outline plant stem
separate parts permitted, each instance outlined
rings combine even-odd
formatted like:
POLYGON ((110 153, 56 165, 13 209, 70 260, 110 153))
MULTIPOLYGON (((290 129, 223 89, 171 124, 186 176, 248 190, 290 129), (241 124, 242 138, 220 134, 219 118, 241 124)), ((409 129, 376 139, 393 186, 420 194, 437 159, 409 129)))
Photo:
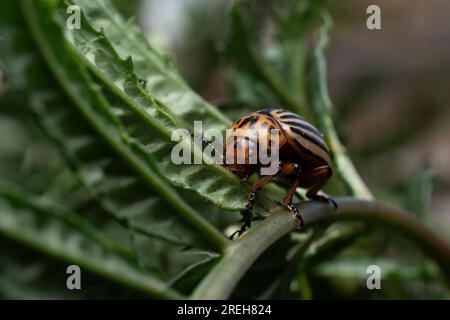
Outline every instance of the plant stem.
MULTIPOLYGON (((379 225, 388 230, 394 230, 416 244, 427 256, 435 261, 441 268, 444 274, 450 282, 450 247, 428 228, 400 209, 384 203, 374 201, 360 200, 352 198, 343 197, 335 199, 338 205, 337 212, 325 204, 314 202, 305 202, 298 206, 304 217, 306 227, 320 223, 330 223, 349 220, 364 221, 379 225)), ((299 223, 285 210, 280 210, 273 213, 265 220, 254 227, 246 234, 227 248, 222 259, 202 281, 191 296, 195 299, 227 299, 237 283, 258 257, 270 246, 281 237, 297 228, 299 223)))

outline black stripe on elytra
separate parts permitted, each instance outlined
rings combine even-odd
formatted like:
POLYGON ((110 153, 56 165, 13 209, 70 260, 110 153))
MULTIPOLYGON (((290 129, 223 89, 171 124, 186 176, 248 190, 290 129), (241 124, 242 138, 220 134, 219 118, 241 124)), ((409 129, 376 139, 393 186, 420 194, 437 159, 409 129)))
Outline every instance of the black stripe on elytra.
POLYGON ((322 138, 322 133, 313 127, 306 124, 301 123, 293 121, 285 121, 282 123, 284 123, 288 125, 297 127, 303 129, 312 133, 320 138, 322 138))
POLYGON ((293 127, 289 128, 294 132, 300 135, 305 139, 309 141, 325 151, 326 152, 328 153, 328 150, 326 146, 319 140, 313 137, 308 135, 300 129, 293 127))
POLYGON ((279 117, 282 119, 296 119, 305 120, 304 118, 295 114, 289 113, 281 116, 279 117))
POLYGON ((311 157, 316 159, 317 160, 321 162, 327 163, 327 161, 318 155, 315 154, 308 149, 302 145, 298 141, 294 139, 295 143, 301 150, 301 151, 305 153, 311 157))
POLYGON ((253 124, 256 121, 254 116, 250 116, 246 118, 245 118, 239 123, 238 123, 237 127, 239 128, 244 126, 245 125, 249 122, 252 121, 253 124))
POLYGON ((238 128, 241 124, 244 119, 245 121, 245 118, 242 118, 237 121, 235 126, 238 128))
POLYGON ((255 124, 259 119, 259 117, 257 116, 252 116, 250 122, 250 126, 254 126, 252 125, 255 124))
POLYGON ((269 113, 273 110, 269 109, 263 109, 261 110, 260 110, 256 113, 262 114, 266 114, 264 115, 271 114, 269 113))

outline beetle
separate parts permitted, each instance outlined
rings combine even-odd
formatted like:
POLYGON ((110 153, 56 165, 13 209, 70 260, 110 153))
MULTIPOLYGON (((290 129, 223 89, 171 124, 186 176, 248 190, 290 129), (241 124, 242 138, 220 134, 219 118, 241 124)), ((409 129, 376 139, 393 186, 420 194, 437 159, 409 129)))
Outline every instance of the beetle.
POLYGON ((303 218, 292 201, 298 187, 309 189, 306 194, 307 198, 324 202, 331 202, 336 210, 337 206, 335 201, 323 194, 317 194, 333 175, 329 149, 321 133, 302 117, 294 113, 280 109, 265 109, 254 112, 243 117, 233 123, 230 129, 236 133, 232 136, 227 137, 225 143, 225 152, 233 151, 234 161, 240 155, 243 161, 224 164, 229 170, 240 177, 242 183, 246 182, 254 173, 264 166, 261 162, 258 154, 256 163, 250 161, 252 146, 256 145, 264 149, 273 148, 278 151, 278 167, 274 174, 262 176, 253 185, 244 205, 245 209, 243 216, 244 225, 237 232, 239 236, 251 225, 251 210, 256 199, 257 193, 277 176, 284 176, 290 184, 290 188, 281 201, 289 210, 295 219, 300 220, 300 228, 303 228, 303 218), (266 138, 255 140, 251 132, 264 133, 266 138), (278 132, 278 139, 273 139, 273 133, 278 132), (278 144, 273 146, 273 142, 278 144))

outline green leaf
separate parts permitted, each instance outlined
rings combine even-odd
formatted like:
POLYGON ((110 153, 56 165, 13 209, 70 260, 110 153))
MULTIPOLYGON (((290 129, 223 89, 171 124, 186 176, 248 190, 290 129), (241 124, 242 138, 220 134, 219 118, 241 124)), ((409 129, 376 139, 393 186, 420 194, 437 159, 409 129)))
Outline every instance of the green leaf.
POLYGON ((153 48, 136 25, 133 20, 125 21, 108 0, 76 0, 72 2, 79 5, 89 18, 95 29, 102 29, 120 56, 127 57, 132 54, 133 62, 138 78, 145 80, 147 89, 173 113, 189 123, 202 119, 205 129, 212 128, 223 130, 232 122, 222 115, 216 108, 205 101, 189 88, 176 69, 170 57, 153 48))
MULTIPOLYGON (((196 253, 199 249, 210 249, 210 245, 205 240, 209 237, 178 217, 177 212, 173 210, 151 190, 147 184, 129 166, 97 133, 78 112, 76 106, 64 96, 57 83, 48 75, 49 71, 44 68, 45 64, 35 51, 27 30, 15 29, 1 25, 0 32, 4 35, 1 50, 1 59, 12 66, 18 61, 25 61, 19 72, 6 71, 9 82, 25 86, 16 89, 30 109, 41 127, 66 157, 89 192, 122 226, 129 229, 132 239, 145 239, 146 247, 133 240, 131 245, 128 238, 124 241, 137 255, 141 263, 163 278, 168 280, 190 265, 204 258, 196 253), (25 45, 19 49, 14 46, 19 43, 25 45), (28 81, 17 81, 17 79, 25 79, 28 81), (168 262, 170 268, 165 267, 168 262), (147 239, 152 238, 153 242, 147 239)), ((82 215, 99 224, 104 229, 109 229, 123 242, 122 232, 116 232, 117 228, 110 228, 115 222, 107 219, 103 212, 82 206, 82 215)), ((63 196, 63 184, 51 184, 49 179, 45 179, 55 190, 44 191, 46 196, 62 194, 58 197, 61 203, 70 204, 77 193, 68 193, 63 196)), ((24 27, 26 23, 18 24, 16 19, 11 25, 24 27)), ((208 221, 213 213, 208 211, 208 221)), ((15 16, 19 19, 16 11, 15 16)))
POLYGON ((243 7, 243 3, 239 5, 235 2, 232 7, 230 13, 230 28, 224 54, 229 64, 226 74, 229 87, 235 99, 246 104, 247 108, 242 113, 254 111, 258 108, 270 107, 279 103, 278 99, 271 91, 263 80, 261 68, 263 64, 260 57, 254 52, 258 50, 255 43, 255 36, 249 26, 250 17, 255 17, 259 15, 249 13, 251 8, 243 7))
POLYGON ((165 283, 133 264, 129 253, 126 249, 119 247, 104 237, 99 230, 96 230, 82 220, 78 215, 68 212, 62 208, 56 207, 42 198, 35 199, 32 195, 24 193, 10 185, 0 185, 0 233, 21 243, 61 260, 76 264, 101 276, 122 284, 139 290, 153 296, 164 298, 174 298, 179 296, 175 293, 169 290, 165 283))
POLYGON ((294 1, 281 8, 277 14, 276 21, 278 29, 276 36, 277 39, 275 48, 276 54, 273 54, 271 61, 283 78, 283 82, 288 86, 290 92, 300 104, 305 104, 305 73, 308 48, 308 35, 320 24, 320 14, 328 3, 328 0, 317 0, 315 1, 294 1))
POLYGON ((305 104, 305 85, 303 81, 305 77, 306 55, 308 48, 308 35, 319 22, 320 12, 328 1, 285 1, 282 5, 275 4, 271 6, 263 13, 259 12, 251 2, 235 2, 231 11, 231 25, 225 53, 231 64, 227 74, 232 91, 238 99, 247 102, 251 101, 258 106, 271 107, 277 106, 281 103, 283 108, 290 109, 308 118, 309 114, 305 104), (267 21, 273 22, 270 26, 267 21))
MULTIPOLYGON (((28 130, 34 126, 26 126, 17 121, 18 130, 24 135, 23 140, 32 143, 35 148, 26 147, 26 166, 20 165, 18 171, 13 164, 9 167, 14 176, 10 173, 7 179, 16 181, 27 188, 32 189, 44 198, 53 200, 51 202, 64 203, 64 207, 69 207, 96 226, 117 243, 119 243, 137 255, 140 265, 144 266, 165 279, 169 280, 190 265, 202 260, 204 255, 213 254, 206 252, 199 254, 197 249, 186 250, 186 246, 198 245, 203 248, 204 243, 192 236, 199 234, 188 228, 180 228, 183 224, 176 225, 167 223, 170 218, 164 205, 150 207, 150 210, 141 212, 134 210, 139 215, 131 215, 126 217, 128 222, 121 226, 102 211, 84 190, 80 188, 79 180, 75 176, 59 163, 55 169, 55 161, 42 161, 42 155, 55 154, 49 145, 42 141, 38 131, 28 130), (163 241, 152 235, 149 236, 148 231, 155 231, 170 239, 163 241), (187 239, 180 244, 179 239, 187 239), (129 228, 131 232, 126 231, 123 227, 129 228), (170 242, 172 235, 174 239, 170 242), (155 217, 160 219, 155 221, 155 217)), ((13 158, 14 163, 21 163, 24 151, 20 148, 11 150, 2 148, 0 156, 13 158)), ((30 298, 41 292, 43 298, 52 296, 52 292, 30 290, 30 298)), ((14 132, 11 124, 5 126, 9 133, 8 137, 11 144, 11 136, 14 132)), ((14 285, 5 277, 5 286, 10 287, 14 285)), ((20 289, 24 284, 16 279, 15 283, 20 289)), ((21 291, 16 288, 10 292, 18 295, 21 291)), ((105 291, 97 293, 105 297, 105 291)), ((78 296, 71 293, 68 298, 78 296)), ((6 165, 5 161, 1 161, 1 165, 6 165)), ((148 199, 157 201, 157 197, 148 199)), ((93 298, 96 293, 90 291, 93 298)), ((16 141, 23 146, 23 142, 16 141)), ((10 266, 9 262, 5 267, 10 266)))
MULTIPOLYGON (((141 153, 155 164, 154 169, 176 186, 197 192, 203 197, 223 208, 236 211, 242 209, 246 194, 235 176, 220 166, 205 164, 175 165, 171 158, 171 151, 175 143, 170 140, 175 128, 174 123, 180 124, 184 123, 164 112, 165 108, 143 89, 134 70, 142 70, 136 67, 136 61, 140 59, 133 54, 133 60, 121 58, 103 31, 96 31, 83 16, 81 29, 71 31, 64 28, 66 38, 73 46, 74 51, 90 68, 99 79, 99 84, 112 109, 126 132, 139 143, 141 153)), ((191 147, 192 159, 198 158, 196 148, 189 139, 184 139, 183 143, 187 146, 191 147)), ((208 128, 207 119, 199 115, 195 120, 202 120, 204 129, 208 128)), ((65 10, 60 10, 60 24, 63 29, 65 10)), ((129 51, 134 48, 128 43, 124 43, 130 45, 129 51)), ((188 98, 186 103, 193 103, 188 98)), ((160 96, 155 96, 160 100, 160 96)), ((182 120, 190 120, 186 118, 182 120)))
MULTIPOLYGON (((105 208, 110 212, 120 221, 125 221, 131 228, 135 227, 140 231, 156 237, 165 236, 168 241, 179 243, 191 244, 192 242, 184 239, 190 234, 182 231, 170 238, 171 233, 161 227, 165 225, 179 231, 185 229, 184 225, 174 218, 174 214, 166 211, 165 216, 151 210, 160 200, 152 200, 149 196, 153 193, 134 172, 129 169, 122 159, 117 157, 108 145, 98 137, 76 110, 74 106, 59 92, 53 80, 47 76, 48 71, 43 68, 44 63, 33 51, 29 45, 31 41, 26 30, 22 31, 4 27, 2 32, 4 36, 2 56, 9 66, 23 61, 21 69, 11 73, 7 71, 8 79, 13 83, 29 84, 19 88, 21 96, 28 97, 29 106, 36 116, 39 123, 77 170, 83 182, 95 196, 100 197, 105 208), (158 218, 159 228, 151 224, 142 225, 141 215, 151 211, 158 218), (20 52, 14 45, 18 43, 26 44, 20 52), (20 79, 27 79, 26 82, 20 79), (178 227, 174 226, 176 222, 178 227)), ((151 220, 146 216, 147 221, 151 220)))
MULTIPOLYGON (((168 224, 167 210, 163 204, 158 207, 156 203, 149 210, 133 215, 127 217, 128 223, 121 225, 130 229, 130 233, 106 215, 80 186, 78 179, 62 165, 61 160, 57 161, 47 159, 50 154, 54 159, 57 155, 46 141, 40 141, 44 138, 29 122, 28 126, 15 117, 5 121, 5 117, 0 114, 0 122, 3 128, 8 131, 8 142, 26 148, 2 148, 0 155, 3 159, 12 158, 11 164, 5 161, 0 162, 3 165, 9 166, 10 173, 7 179, 14 180, 18 183, 39 193, 44 198, 69 206, 72 210, 79 211, 81 216, 91 222, 105 234, 128 250, 130 256, 132 251, 136 254, 140 264, 168 281, 173 277, 181 277, 185 269, 203 259, 204 255, 213 255, 208 252, 200 252, 194 248, 186 251, 186 246, 198 245, 205 246, 198 238, 196 242, 189 242, 193 235, 198 234, 187 228, 180 230, 180 225, 168 224), (154 236, 148 237, 147 230, 157 232, 169 237, 177 236, 173 241, 159 240, 154 236), (21 132, 20 139, 16 140, 11 140, 15 132, 21 132), (187 241, 181 244, 175 241, 187 237, 187 241), (26 153, 26 165, 20 165, 23 161, 24 153, 26 153), (134 229, 131 224, 137 225, 142 231, 134 229), (18 170, 14 164, 19 164, 18 170), (43 155, 48 156, 42 160, 43 155), (155 221, 155 217, 160 219, 155 221)), ((135 292, 116 284, 113 292, 90 288, 91 283, 97 288, 96 283, 100 281, 101 287, 111 287, 110 282, 104 283, 94 277, 90 280, 86 280, 83 271, 83 286, 90 291, 80 295, 59 286, 63 283, 63 279, 55 279, 58 283, 53 288, 53 281, 47 278, 47 286, 40 286, 39 275, 47 276, 47 270, 63 266, 54 266, 54 261, 47 266, 47 259, 41 256, 32 263, 28 269, 40 269, 35 277, 20 279, 19 272, 27 272, 24 267, 14 268, 15 262, 12 256, 0 268, 5 267, 4 277, 0 277, 0 288, 5 287, 5 293, 8 297, 37 298, 58 298, 116 297, 115 292, 128 293, 129 297, 136 296, 135 292), (33 288, 34 283, 39 288, 33 288)), ((24 251, 19 245, 17 251, 24 251)), ((155 197, 147 199, 157 201, 155 197)), ((134 262, 135 257, 131 256, 134 262)))
POLYGON ((101 277, 85 268, 81 269, 81 284, 82 290, 68 290, 66 286, 67 277, 66 270, 70 264, 66 262, 43 255, 39 252, 23 246, 4 237, 0 236, 0 299, 7 299, 108 299, 121 299, 132 298, 141 299, 148 298, 148 295, 138 290, 124 286, 107 278, 101 277))
MULTIPOLYGON (((178 196, 160 175, 148 153, 143 152, 143 148, 124 131, 120 121, 111 111, 105 98, 92 82, 84 67, 76 61, 70 50, 66 47, 59 29, 53 19, 52 13, 55 9, 42 2, 29 2, 23 1, 24 7, 35 40, 54 75, 85 120, 94 130, 97 136, 119 155, 135 172, 139 173, 143 180, 155 191, 175 210, 213 242, 220 247, 224 242, 224 237, 178 196), (70 74, 63 70, 73 70, 70 74)), ((75 148, 83 147, 92 143, 90 139, 82 138, 79 144, 75 144, 75 148)), ((101 148, 98 152, 102 154, 101 148)), ((60 111, 64 112, 65 108, 60 111)))
POLYGON ((217 262, 220 257, 216 255, 206 254, 205 258, 191 265, 186 268, 175 277, 172 278, 170 282, 171 286, 181 293, 186 294, 190 294, 198 284, 207 274, 217 262))
POLYGON ((4 129, 6 134, 1 136, 6 138, 2 145, 6 147, 0 149, 0 166, 3 178, 27 191, 56 203, 64 204, 64 207, 72 211, 81 213, 83 217, 92 223, 99 226, 108 234, 121 243, 129 245, 128 231, 124 229, 101 209, 81 184, 77 176, 70 171, 66 164, 36 125, 23 116, 30 114, 22 113, 17 118, 15 114, 9 116, 0 113, 0 130, 4 129))

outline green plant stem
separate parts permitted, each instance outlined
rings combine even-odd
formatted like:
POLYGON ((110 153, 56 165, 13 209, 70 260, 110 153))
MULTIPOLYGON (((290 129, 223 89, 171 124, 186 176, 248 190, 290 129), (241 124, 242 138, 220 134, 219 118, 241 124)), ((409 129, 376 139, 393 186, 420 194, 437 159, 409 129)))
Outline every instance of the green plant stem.
POLYGON ((323 14, 323 24, 319 30, 318 40, 312 55, 308 85, 309 98, 311 110, 314 118, 320 129, 324 134, 327 143, 331 151, 333 158, 334 166, 341 180, 350 194, 358 198, 365 199, 373 199, 372 195, 355 168, 338 136, 333 120, 333 108, 331 100, 328 93, 327 82, 326 83, 327 75, 325 52, 328 41, 328 33, 332 23, 328 14, 323 14))
MULTIPOLYGON (((299 205, 299 209, 302 213, 307 227, 321 223, 325 224, 342 221, 364 221, 379 225, 388 230, 392 230, 413 242, 430 258, 440 266, 444 274, 450 282, 450 247, 429 229, 401 209, 381 202, 362 200, 351 198, 344 197, 335 199, 339 208, 335 211, 328 205, 315 202, 307 202, 299 205)), ((241 239, 236 241, 227 248, 222 259, 198 286, 192 295, 194 299, 227 299, 237 283, 254 262, 267 248, 284 235, 296 229, 299 223, 285 210, 278 210, 265 220, 249 230, 241 239)))

